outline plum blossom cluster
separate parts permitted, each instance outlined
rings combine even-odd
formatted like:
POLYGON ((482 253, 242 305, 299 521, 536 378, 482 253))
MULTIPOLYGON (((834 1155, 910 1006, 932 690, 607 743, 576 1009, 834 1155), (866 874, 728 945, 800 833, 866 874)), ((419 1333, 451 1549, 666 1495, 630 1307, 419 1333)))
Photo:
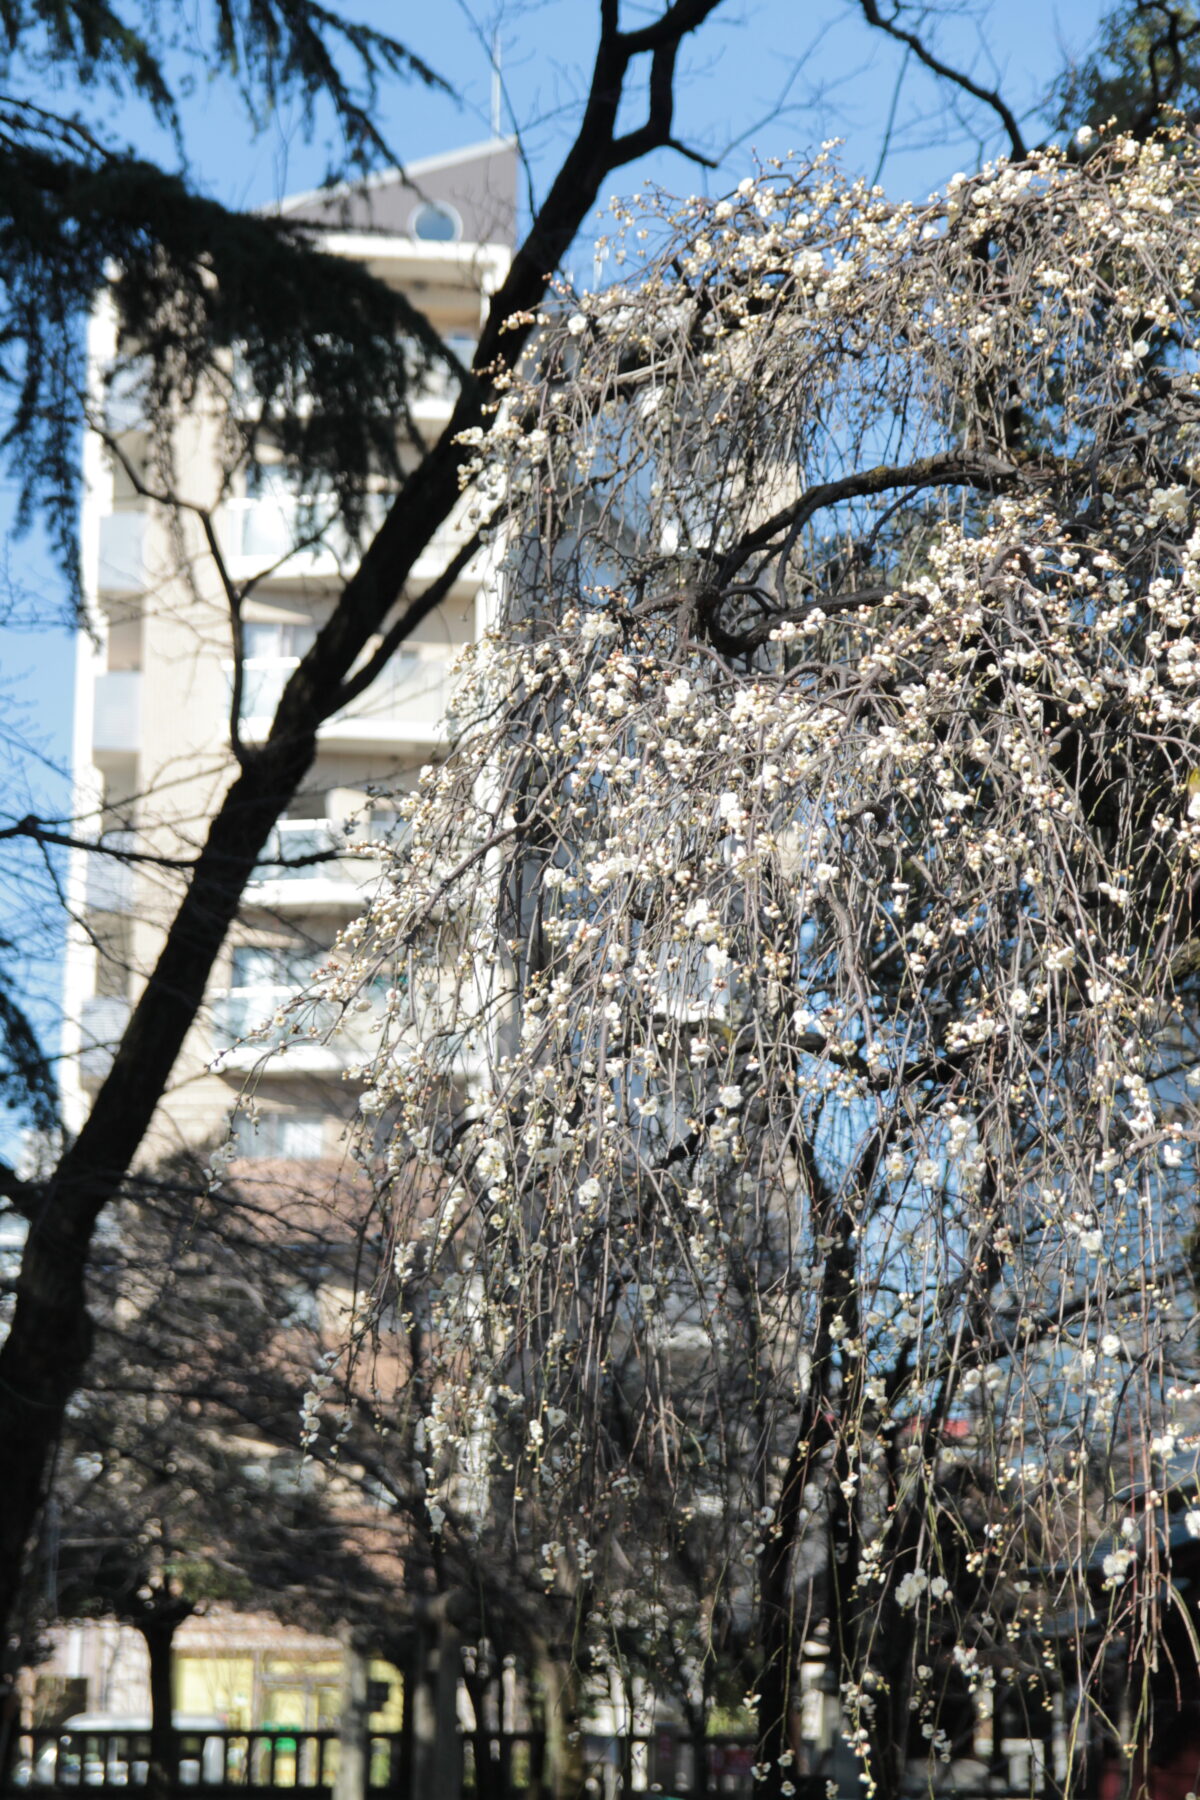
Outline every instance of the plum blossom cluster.
POLYGON ((729 196, 631 214, 619 285, 564 301, 471 473, 507 499, 499 621, 462 670, 456 748, 402 803, 408 828, 379 899, 343 942, 340 994, 385 975, 388 999, 367 1105, 397 1268, 380 1306, 423 1335, 429 1371, 402 1404, 437 1414, 417 1453, 443 1528, 520 1546, 541 1585, 570 1599, 595 1650, 636 1628, 664 1658, 697 1641, 696 1570, 710 1639, 726 1632, 757 1658, 763 1768, 778 1768, 807 1619, 823 1617, 870 1785, 919 1711, 933 1759, 949 1752, 932 1706, 951 1669, 975 1687, 1030 1680, 1060 1648, 1066 1583, 1084 1630, 1127 1631, 1163 1588, 1132 1579, 1149 1537, 1113 1538, 1111 1460, 1161 1493, 1173 1456, 1196 1440, 1190 1192, 1195 1173, 1200 955, 1200 380, 1194 298, 1200 267, 1200 158, 1186 139, 1140 145, 1116 135, 1083 164, 1051 153, 988 168, 919 206, 841 180, 829 156, 767 169, 729 196))

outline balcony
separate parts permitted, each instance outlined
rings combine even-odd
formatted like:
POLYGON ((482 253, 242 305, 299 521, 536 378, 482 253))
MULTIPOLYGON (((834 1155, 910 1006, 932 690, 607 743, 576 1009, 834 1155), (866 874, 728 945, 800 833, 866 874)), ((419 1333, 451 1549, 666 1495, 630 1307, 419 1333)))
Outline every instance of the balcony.
POLYGON ((104 391, 104 422, 108 433, 119 434, 146 430, 148 426, 148 401, 147 388, 152 362, 148 357, 135 356, 122 359, 106 371, 104 391))
POLYGON ((100 838, 95 849, 87 853, 85 897, 89 911, 119 914, 132 912, 134 899, 134 865, 119 858, 134 849, 134 833, 127 831, 109 831, 100 838))
MULTIPOLYGON (((295 495, 269 492, 227 501, 223 510, 222 544, 228 559, 261 566, 287 563, 289 572, 344 569, 358 563, 359 544, 350 537, 338 515, 333 497, 318 496, 310 503, 295 495)), ((369 542, 382 523, 390 503, 389 495, 369 495, 364 512, 363 538, 369 542)))
MULTIPOLYGON (((422 656, 414 652, 398 652, 371 687, 321 728, 321 741, 348 748, 415 745, 425 747, 436 745, 445 735, 444 717, 447 707, 447 658, 442 655, 422 656)), ((245 657, 240 716, 245 737, 252 740, 265 738, 285 686, 300 660, 295 657, 245 657)), ((227 691, 232 691, 232 664, 226 664, 227 691)))
POLYGON ((445 739, 449 708, 448 657, 443 654, 424 656, 411 652, 402 651, 395 653, 375 683, 347 707, 333 717, 321 731, 322 739, 343 747, 400 746, 407 744, 431 746, 445 739))
POLYGON ((359 1012, 329 1001, 303 1001, 288 1010, 298 998, 295 986, 261 985, 228 988, 212 997, 213 1041, 220 1069, 289 1076, 299 1073, 338 1075, 372 1056, 378 1042, 372 1028, 374 1011, 359 1012))
POLYGON ((97 580, 100 594, 116 596, 130 596, 143 593, 147 585, 145 558, 147 513, 141 509, 116 512, 105 515, 100 521, 100 536, 97 580))
POLYGON ((247 903, 276 911, 313 911, 350 908, 360 905, 366 892, 378 876, 378 863, 362 856, 347 855, 345 839, 328 820, 283 820, 275 828, 263 857, 247 889, 247 903))
MULTIPOLYGON (((360 542, 351 538, 337 513, 333 496, 319 496, 310 503, 292 494, 269 492, 225 501, 219 528, 223 552, 232 572, 241 577, 269 572, 286 579, 345 576, 358 566, 361 544, 368 544, 384 522, 393 497, 385 493, 367 496, 360 542)), ((432 578, 464 540, 466 533, 453 517, 436 531, 413 572, 417 577, 432 578)))
POLYGON ((83 1002, 81 1024, 81 1046, 79 1056, 80 1075, 85 1084, 96 1087, 104 1080, 111 1068, 117 1046, 128 1022, 131 1005, 125 996, 94 995, 83 1002))
POLYGON ((94 691, 93 750, 97 757, 136 755, 141 743, 141 703, 142 671, 125 669, 105 672, 96 679, 94 691))

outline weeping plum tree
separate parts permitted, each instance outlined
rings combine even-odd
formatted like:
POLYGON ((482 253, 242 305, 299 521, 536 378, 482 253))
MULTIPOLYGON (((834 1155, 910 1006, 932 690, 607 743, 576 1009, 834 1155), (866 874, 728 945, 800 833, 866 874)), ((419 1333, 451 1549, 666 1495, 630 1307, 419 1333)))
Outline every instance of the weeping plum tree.
POLYGON ((933 1773, 955 1746, 944 1697, 1045 1706, 1048 1663, 1064 1682, 1069 1756, 1076 1768, 1107 1645, 1126 1644, 1137 1712, 1150 1706, 1154 1636, 1177 1599, 1138 1500, 1196 1425, 1191 1299, 1200 845, 1200 535, 1196 535, 1200 156, 1184 136, 1143 144, 1116 133, 1079 162, 1054 153, 991 165, 920 207, 842 181, 827 157, 767 169, 726 198, 623 215, 629 255, 620 285, 564 306, 469 472, 507 498, 505 582, 496 626, 463 667, 457 748, 405 804, 409 829, 375 907, 346 934, 328 990, 350 1000, 367 978, 390 976, 389 1009, 363 1110, 395 1122, 386 1158, 400 1320, 427 1348, 416 1445, 435 1531, 527 1555, 566 1609, 578 1654, 612 1662, 633 1622, 653 1641, 697 1565, 714 1572, 693 1618, 691 1675, 698 1683, 731 1619, 757 1707, 763 1792, 794 1792, 800 1645, 821 1629, 867 1790, 893 1796, 914 1756, 933 1773))

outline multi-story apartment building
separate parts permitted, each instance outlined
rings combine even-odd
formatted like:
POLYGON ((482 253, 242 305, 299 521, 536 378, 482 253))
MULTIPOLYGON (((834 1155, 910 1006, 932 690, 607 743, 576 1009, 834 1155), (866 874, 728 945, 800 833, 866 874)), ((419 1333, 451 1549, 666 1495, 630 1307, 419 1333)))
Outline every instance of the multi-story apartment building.
MULTIPOLYGON (((68 1127, 81 1123, 160 945, 206 823, 237 770, 231 747, 232 639, 225 580, 253 583, 245 604, 239 733, 248 744, 263 736, 285 682, 330 608, 356 552, 331 515, 323 530, 322 495, 296 495, 283 468, 259 467, 220 488, 217 419, 202 406, 177 424, 175 492, 211 512, 223 575, 195 515, 148 502, 138 474, 145 436, 135 415, 123 421, 118 453, 87 443, 83 576, 91 630, 79 638, 75 710, 76 810, 84 831, 112 847, 158 860, 127 861, 80 852, 69 874, 74 922, 66 959, 62 1097, 68 1127)), ((337 853, 393 827, 391 810, 373 796, 404 789, 439 751, 453 656, 476 634, 486 599, 486 567, 477 559, 371 688, 322 729, 316 764, 277 830, 226 946, 203 1013, 188 1038, 144 1156, 147 1162, 222 1139, 249 1080, 255 1085, 255 1114, 235 1127, 245 1170, 277 1181, 285 1165, 312 1194, 341 1180, 343 1126, 357 1099, 345 1073, 365 1052, 370 1020, 327 1040, 319 1031, 276 1058, 263 1057, 281 1007, 353 915, 372 872, 370 859, 337 853)), ((327 252, 359 260, 414 300, 463 361, 469 361, 490 294, 506 272, 514 240, 517 159, 512 141, 498 140, 382 175, 358 187, 284 201, 282 212, 315 228, 327 252)), ((244 1724, 279 1714, 279 1694, 287 1694, 288 1723, 313 1726, 327 1715, 337 1688, 337 1647, 209 1619, 183 1629, 181 1701, 187 1711, 222 1711, 244 1724)), ((110 1630, 72 1636, 60 1674, 88 1678, 92 1709, 131 1703, 110 1630)), ((450 417, 454 387, 442 374, 425 378, 411 408, 417 431, 431 441, 450 417)), ((413 590, 439 575, 458 538, 453 519, 414 573, 413 590)), ((93 359, 98 370, 112 354, 111 328, 101 315, 93 324, 93 359)))
MULTIPOLYGON (((77 923, 67 956, 62 1099, 69 1124, 77 1126, 102 1075, 180 890, 171 862, 187 863, 236 767, 230 746, 232 651, 229 609, 219 573, 194 521, 147 503, 122 465, 94 440, 87 445, 87 490, 83 522, 84 584, 93 630, 79 639, 74 744, 78 815, 105 844, 163 858, 157 865, 79 854, 71 876, 77 923)), ((280 828, 225 953, 219 984, 184 1051, 157 1127, 153 1153, 209 1141, 219 1133, 263 1046, 244 1040, 271 1017, 357 905, 365 872, 360 862, 303 860, 339 849, 348 837, 387 829, 386 809, 372 826, 367 798, 375 788, 403 788, 437 751, 447 699, 447 670, 458 648, 476 632, 484 570, 474 564, 375 684, 322 730, 318 761, 280 828)), ((320 229, 324 249, 362 262, 412 297, 460 356, 470 355, 488 299, 511 255, 515 205, 515 146, 502 140, 416 164, 352 191, 300 196, 281 210, 320 229)), ((355 553, 335 523, 293 554, 307 497, 291 492, 284 471, 267 468, 216 505, 213 517, 228 577, 255 585, 246 603, 240 731, 250 744, 265 733, 284 684, 326 614, 355 553)), ((318 1159, 334 1148, 332 1121, 344 1107, 342 1068, 355 1046, 309 1045, 266 1067, 259 1093, 260 1128, 244 1145, 250 1156, 318 1159)), ((187 501, 210 505, 217 485, 215 422, 202 414, 180 423, 175 480, 187 501)), ((441 375, 425 380, 412 405, 415 424, 429 438, 450 418, 453 386, 441 375)), ((414 588, 438 575, 457 538, 453 520, 415 571, 414 588)), ((121 446, 137 465, 138 423, 132 419, 121 446)), ((109 348, 100 318, 92 342, 98 363, 109 348)))

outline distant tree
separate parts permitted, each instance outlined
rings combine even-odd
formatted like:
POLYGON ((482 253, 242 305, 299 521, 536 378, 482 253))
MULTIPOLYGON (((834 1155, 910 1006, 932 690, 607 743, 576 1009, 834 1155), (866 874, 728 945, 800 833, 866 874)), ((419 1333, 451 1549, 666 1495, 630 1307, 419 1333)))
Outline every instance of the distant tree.
POLYGON ((185 1157, 145 1182, 140 1199, 119 1209, 94 1275, 98 1339, 86 1389, 77 1397, 59 1453, 52 1513, 26 1603, 26 1637, 57 1619, 116 1618, 136 1628, 147 1645, 152 1706, 151 1779, 158 1792, 171 1790, 173 1640, 181 1623, 211 1602, 240 1606, 328 1632, 346 1625, 383 1642, 402 1609, 408 1538, 404 1516, 370 1485, 347 1431, 337 1453, 306 1439, 305 1422, 335 1360, 320 1327, 320 1295, 353 1245, 344 1222, 326 1211, 320 1240, 298 1231, 285 1205, 272 1218, 234 1190, 214 1217, 200 1166, 185 1157))
POLYGON ((1095 50, 1078 66, 1067 69, 1057 83, 1058 127, 1073 130, 1084 126, 1093 130, 1111 123, 1142 138, 1180 113, 1193 121, 1200 116, 1200 18, 1190 0, 1132 0, 1104 16, 1095 50))
MULTIPOLYGON (((910 0, 853 0, 868 26, 905 48, 897 82, 897 104, 906 67, 920 65, 934 78, 950 114, 964 131, 988 147, 990 139, 1011 156, 1023 157, 1047 125, 1055 132, 1086 133, 1111 125, 1142 138, 1182 117, 1194 120, 1200 107, 1200 23, 1193 0, 1129 0, 1098 14, 1092 44, 1081 60, 1071 60, 1033 107, 1023 110, 994 75, 956 62, 940 45, 937 13, 910 0)), ((890 147, 896 112, 895 102, 884 145, 890 147)), ((966 10, 950 7, 950 18, 966 10)))
MULTIPOLYGON (((282 220, 237 213, 199 194, 186 174, 151 165, 52 98, 67 78, 78 92, 127 91, 179 136, 179 100, 167 68, 181 57, 173 11, 133 1, 118 10, 92 0, 71 0, 66 6, 8 8, 0 128, 0 288, 0 402, 6 413, 2 442, 19 492, 18 524, 43 517, 72 590, 77 593, 77 509, 81 483, 80 432, 87 386, 85 324, 99 294, 108 292, 115 305, 123 347, 136 347, 149 417, 166 434, 203 379, 229 381, 228 349, 238 344, 241 370, 271 427, 310 478, 320 473, 355 517, 369 468, 396 460, 396 420, 403 416, 414 359, 399 352, 401 333, 425 355, 445 353, 420 313, 353 263, 322 255, 302 229, 282 220)), ((331 117, 341 141, 340 167, 361 171, 389 153, 373 113, 380 78, 401 75, 448 89, 446 83, 391 36, 305 0, 221 0, 200 23, 210 42, 191 53, 208 77, 225 77, 239 89, 252 120, 296 98, 312 123, 318 109, 331 117)))

